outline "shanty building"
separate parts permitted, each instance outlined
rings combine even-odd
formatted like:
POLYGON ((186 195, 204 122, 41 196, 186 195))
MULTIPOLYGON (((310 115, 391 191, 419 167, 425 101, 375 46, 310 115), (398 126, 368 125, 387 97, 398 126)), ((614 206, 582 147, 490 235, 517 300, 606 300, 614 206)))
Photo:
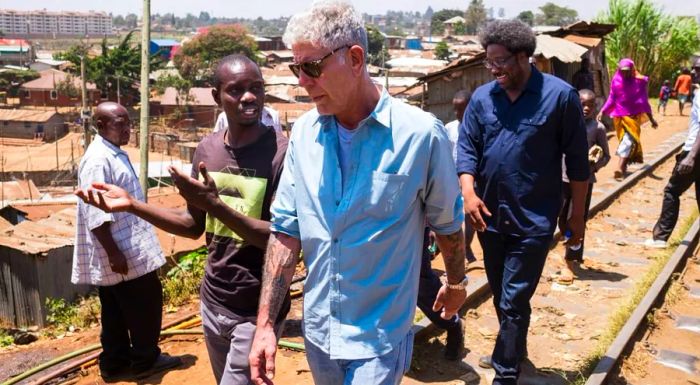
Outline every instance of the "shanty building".
POLYGON ((37 221, 26 220, 0 231, 0 321, 17 327, 36 326, 45 326, 46 314, 46 299, 51 298, 61 298, 71 302, 79 295, 87 293, 90 287, 86 285, 73 285, 70 281, 72 265, 76 210, 75 206, 63 210, 45 219, 37 221))

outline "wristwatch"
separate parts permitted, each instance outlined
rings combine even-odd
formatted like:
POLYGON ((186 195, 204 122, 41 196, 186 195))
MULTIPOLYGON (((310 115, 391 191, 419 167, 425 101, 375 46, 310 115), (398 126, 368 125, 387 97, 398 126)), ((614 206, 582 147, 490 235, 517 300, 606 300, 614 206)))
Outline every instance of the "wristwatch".
POLYGON ((454 284, 449 284, 447 280, 446 278, 444 284, 448 289, 457 290, 465 290, 468 284, 468 279, 467 275, 464 275, 463 279, 458 283, 454 284))

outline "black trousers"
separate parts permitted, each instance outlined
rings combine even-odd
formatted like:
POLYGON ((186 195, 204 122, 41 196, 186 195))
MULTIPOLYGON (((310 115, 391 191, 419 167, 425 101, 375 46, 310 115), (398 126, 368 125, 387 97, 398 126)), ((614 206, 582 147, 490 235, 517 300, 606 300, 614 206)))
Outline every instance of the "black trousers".
MULTIPOLYGON (((581 247, 577 250, 572 250, 568 247, 566 247, 565 259, 568 260, 583 262, 583 257, 585 242, 585 224, 588 218, 592 195, 592 192, 594 183, 589 183, 585 202, 584 213, 584 236, 581 243, 581 247)), ((562 206, 558 221, 559 228, 563 235, 565 232, 568 219, 568 215, 572 201, 571 184, 565 181, 562 185, 562 206)))
POLYGON ((438 312, 433 311, 432 308, 438 292, 442 285, 442 283, 431 267, 431 256, 428 250, 428 228, 424 233, 424 240, 422 250, 420 275, 417 305, 418 307, 434 325, 444 330, 448 330, 459 326, 459 320, 457 314, 448 320, 443 319, 438 312))
POLYGON ((676 165, 664 190, 664 194, 661 213, 659 218, 653 229, 653 239, 658 240, 669 241, 668 240, 678 220, 680 204, 680 196, 689 189, 691 185, 695 184, 696 200, 700 209, 700 186, 697 181, 700 181, 700 164, 696 164, 694 168, 690 173, 683 175, 677 171, 679 163, 689 154, 686 150, 676 155, 676 165))
POLYGON ((534 293, 539 282, 552 239, 552 235, 533 237, 520 237, 485 231, 477 234, 483 249, 485 270, 493 296, 493 301, 500 326, 492 356, 492 364, 496 374, 492 385, 516 385, 520 372, 520 364, 526 356, 527 346, 527 335, 530 322, 531 311, 530 300, 534 293))
POLYGON ((161 325, 163 304, 162 285, 155 271, 138 278, 111 286, 101 286, 98 290, 101 303, 101 316, 102 328, 100 338, 103 350, 99 358, 100 369, 105 372, 115 372, 130 367, 135 371, 142 371, 150 368, 160 354, 158 343, 161 325))

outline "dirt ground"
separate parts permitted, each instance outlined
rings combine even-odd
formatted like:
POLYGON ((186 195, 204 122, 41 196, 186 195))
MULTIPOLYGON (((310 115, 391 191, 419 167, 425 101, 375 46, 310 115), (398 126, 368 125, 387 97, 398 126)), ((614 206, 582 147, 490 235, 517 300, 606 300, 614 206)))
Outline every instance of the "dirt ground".
POLYGON ((611 375, 610 385, 643 384, 652 384, 679 385, 700 384, 700 258, 697 254, 688 261, 686 272, 671 292, 662 308, 655 313, 654 320, 648 327, 638 333, 639 337, 617 372, 611 375))
MULTIPOLYGON (((605 326, 606 314, 614 305, 614 300, 621 297, 620 288, 598 282, 611 282, 618 278, 613 268, 629 261, 629 276, 638 273, 643 264, 637 264, 635 255, 644 251, 635 246, 624 254, 622 245, 611 246, 608 239, 615 236, 637 242, 648 235, 649 224, 660 206, 660 194, 671 167, 667 165, 656 172, 643 188, 631 192, 624 205, 613 206, 589 231, 592 236, 604 238, 605 243, 590 242, 589 250, 596 252, 595 257, 606 264, 603 268, 603 279, 598 272, 579 271, 581 284, 575 287, 592 295, 585 299, 566 294, 571 292, 554 285, 546 278, 556 273, 556 264, 548 267, 539 290, 542 300, 534 303, 535 313, 531 343, 531 359, 536 368, 566 371, 575 368, 583 354, 595 344, 595 338, 605 326), (599 302, 602 307, 584 312, 598 311, 600 315, 592 328, 584 327, 579 319, 575 322, 568 318, 575 313, 576 301, 599 302), (629 221, 628 227, 614 220, 614 217, 629 221), (642 209, 638 202, 648 203, 642 209), (559 306, 567 306, 565 310, 557 310, 559 306), (619 261, 609 260, 618 257, 619 261)), ((466 354, 463 361, 457 363, 442 361, 442 350, 444 346, 444 335, 437 332, 416 340, 412 368, 401 384, 478 384, 488 378, 488 373, 477 371, 475 362, 479 355, 489 353, 497 329, 492 304, 485 303, 465 317, 465 330, 467 335, 466 354)), ((213 380, 206 350, 201 336, 167 337, 161 344, 164 352, 184 357, 185 365, 169 372, 156 375, 139 382, 145 384, 212 384, 213 380)), ((97 330, 93 329, 65 337, 61 340, 42 340, 29 346, 10 349, 0 353, 0 380, 8 375, 13 375, 50 358, 97 341, 97 330)), ((312 384, 311 376, 303 353, 280 349, 278 355, 276 384, 312 384)), ((656 131, 645 125, 642 135, 643 145, 649 151, 676 133, 687 130, 687 117, 669 116, 658 118, 661 127, 656 131)), ((292 310, 283 339, 300 342, 299 325, 301 311, 298 301, 292 310)), ((616 160, 614 156, 610 164, 600 172, 596 194, 601 194, 616 182, 611 181, 613 165, 616 160)), ((90 384, 103 384, 93 367, 65 383, 90 384)), ((472 279, 484 274, 478 261, 470 273, 472 279)), ((692 204, 692 196, 685 196, 682 213, 687 213, 692 204)), ((472 245, 480 261, 481 251, 476 240, 472 245)), ((181 314, 198 307, 196 302, 181 310, 181 314)), ((433 267, 440 271, 443 266, 439 257, 433 267)), ((618 145, 614 138, 610 140, 612 153, 618 145)), ((562 251, 554 250, 553 255, 562 251)))

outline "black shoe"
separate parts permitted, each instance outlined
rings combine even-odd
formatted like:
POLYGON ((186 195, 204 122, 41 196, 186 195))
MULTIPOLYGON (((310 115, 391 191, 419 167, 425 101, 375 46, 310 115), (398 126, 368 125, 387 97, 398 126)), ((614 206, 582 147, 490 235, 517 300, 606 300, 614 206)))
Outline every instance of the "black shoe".
POLYGON ((164 370, 176 367, 182 364, 181 358, 175 356, 171 356, 164 354, 160 354, 152 366, 144 370, 135 373, 135 379, 142 379, 164 370))
POLYGON ((100 369, 100 374, 103 380, 107 383, 118 382, 127 380, 132 379, 133 373, 129 367, 123 367, 125 368, 114 370, 110 370, 100 369))
POLYGON ((445 345, 444 356, 446 360, 455 361, 460 359, 462 351, 464 344, 464 337, 462 323, 461 319, 458 319, 457 325, 447 330, 446 347, 445 345))

